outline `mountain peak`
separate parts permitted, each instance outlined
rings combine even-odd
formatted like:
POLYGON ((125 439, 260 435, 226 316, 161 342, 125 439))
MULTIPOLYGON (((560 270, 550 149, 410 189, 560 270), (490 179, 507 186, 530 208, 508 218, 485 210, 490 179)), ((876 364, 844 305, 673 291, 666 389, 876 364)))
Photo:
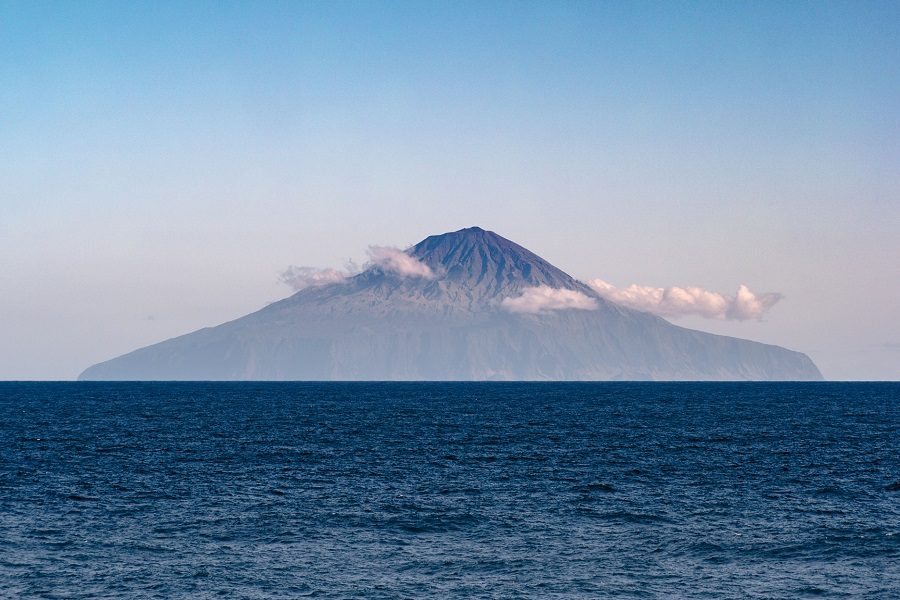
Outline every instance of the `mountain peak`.
POLYGON ((450 232, 430 236, 415 246, 416 247, 421 246, 427 242, 431 241, 431 245, 438 243, 444 244, 451 243, 462 243, 467 241, 471 243, 496 244, 505 242, 512 243, 492 231, 486 230, 477 226, 469 227, 450 232))
POLYGON ((586 291, 585 286, 538 255, 492 231, 473 226, 452 232, 430 236, 409 249, 410 254, 427 265, 444 280, 480 290, 480 296, 492 297, 513 295, 528 287, 544 285, 554 288, 586 291))

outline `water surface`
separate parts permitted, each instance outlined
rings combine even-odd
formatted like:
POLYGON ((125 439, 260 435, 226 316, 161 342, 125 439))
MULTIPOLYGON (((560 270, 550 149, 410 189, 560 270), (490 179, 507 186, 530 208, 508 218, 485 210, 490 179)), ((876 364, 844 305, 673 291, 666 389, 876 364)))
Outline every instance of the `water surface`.
POLYGON ((900 597, 900 384, 763 384, 207 383, 0 383, 0 597, 17 598, 512 598, 697 598, 900 597))

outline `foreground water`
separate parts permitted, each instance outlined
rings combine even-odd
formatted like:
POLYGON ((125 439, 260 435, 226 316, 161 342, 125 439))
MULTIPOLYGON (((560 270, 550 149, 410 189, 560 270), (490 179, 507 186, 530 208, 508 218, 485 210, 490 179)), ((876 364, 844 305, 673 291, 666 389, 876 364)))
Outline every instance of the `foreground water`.
POLYGON ((697 598, 900 597, 900 384, 516 384, 0 383, 0 597, 95 598, 448 598, 697 598))

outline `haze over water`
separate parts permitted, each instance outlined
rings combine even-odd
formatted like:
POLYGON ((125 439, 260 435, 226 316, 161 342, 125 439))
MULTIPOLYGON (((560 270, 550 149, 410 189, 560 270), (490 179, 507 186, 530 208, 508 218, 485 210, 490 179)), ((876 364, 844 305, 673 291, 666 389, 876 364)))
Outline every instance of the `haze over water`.
POLYGON ((0 383, 0 597, 203 598, 207 597, 626 598, 896 598, 900 593, 900 389, 897 384, 509 383, 0 383))

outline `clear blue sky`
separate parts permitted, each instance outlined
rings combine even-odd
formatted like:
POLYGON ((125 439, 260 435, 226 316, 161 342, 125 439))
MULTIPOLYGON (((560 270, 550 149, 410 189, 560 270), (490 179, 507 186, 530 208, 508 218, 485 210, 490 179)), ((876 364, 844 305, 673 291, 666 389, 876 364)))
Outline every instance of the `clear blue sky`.
POLYGON ((480 224, 522 244, 579 278, 599 277, 618 285, 695 285, 730 293, 740 284, 786 296, 761 322, 676 321, 684 325, 783 345, 809 353, 829 378, 900 379, 900 2, 431 3, 377 2, 0 2, 0 378, 70 378, 97 361, 161 339, 236 317, 290 293, 277 276, 288 265, 340 266, 348 257, 360 261, 368 244, 406 245, 432 234, 480 224))

